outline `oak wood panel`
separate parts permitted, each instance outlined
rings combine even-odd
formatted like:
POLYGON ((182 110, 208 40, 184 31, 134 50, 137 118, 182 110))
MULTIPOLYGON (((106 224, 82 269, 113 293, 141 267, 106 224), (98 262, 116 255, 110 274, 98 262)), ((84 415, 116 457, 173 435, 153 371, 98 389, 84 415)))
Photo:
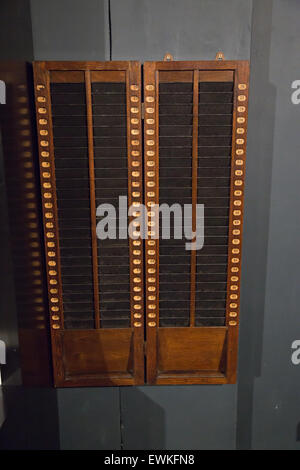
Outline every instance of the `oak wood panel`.
POLYGON ((211 328, 159 328, 158 333, 159 352, 158 367, 158 375, 162 372, 174 372, 178 371, 185 372, 205 373, 206 371, 223 373, 224 361, 224 355, 226 336, 226 328, 211 328))

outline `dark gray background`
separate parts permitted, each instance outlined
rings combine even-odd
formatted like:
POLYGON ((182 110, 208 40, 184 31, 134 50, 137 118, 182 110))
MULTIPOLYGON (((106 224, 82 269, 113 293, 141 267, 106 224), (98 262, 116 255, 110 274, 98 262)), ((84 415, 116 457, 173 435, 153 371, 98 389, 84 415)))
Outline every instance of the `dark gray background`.
MULTIPOLYGON (((29 391, 26 396, 29 404, 33 396, 40 404, 38 416, 45 414, 45 400, 49 395, 52 413, 57 413, 57 423, 51 420, 52 447, 58 446, 57 438, 62 449, 232 449, 239 448, 300 449, 300 420, 299 379, 300 367, 291 363, 291 343, 300 337, 300 328, 297 295, 300 278, 298 233, 299 221, 298 177, 300 169, 298 132, 300 107, 291 103, 291 82, 299 78, 300 2, 293 0, 110 0, 112 49, 109 40, 109 2, 105 0, 32 0, 28 2, 2 1, 5 6, 27 4, 27 11, 32 24, 32 47, 27 48, 25 58, 39 60, 109 60, 111 54, 112 59, 159 60, 169 51, 177 59, 214 59, 216 52, 221 49, 227 59, 251 59, 251 76, 246 188, 246 201, 243 262, 239 376, 237 385, 215 386, 184 386, 63 389, 55 391, 29 391)), ((27 432, 26 448, 43 446, 43 432, 37 438, 37 430, 41 420, 36 419, 27 432)), ((20 15, 18 27, 28 31, 28 21, 20 15)), ((15 15, 10 15, 6 22, 8 28, 16 27, 15 15)), ((16 413, 14 419, 21 424, 22 414, 16 413)), ((15 38, 7 48, 17 43, 15 38)))

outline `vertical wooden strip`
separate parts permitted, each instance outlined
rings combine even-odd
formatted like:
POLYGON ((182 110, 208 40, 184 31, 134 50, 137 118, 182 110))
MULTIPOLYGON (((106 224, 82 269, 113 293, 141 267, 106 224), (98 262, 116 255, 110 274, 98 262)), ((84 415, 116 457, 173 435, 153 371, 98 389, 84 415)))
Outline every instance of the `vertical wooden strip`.
MULTIPOLYGON (((146 207, 148 212, 154 209, 148 204, 159 204, 159 100, 159 74, 156 68, 156 63, 152 62, 147 62, 144 66, 144 88, 145 110, 144 133, 145 165, 144 173, 145 199, 146 207), (147 134, 150 129, 151 134, 147 134), (152 186, 148 186, 150 182, 152 186)), ((157 353, 157 331, 159 327, 159 247, 158 232, 154 238, 149 233, 158 231, 158 226, 152 227, 148 225, 147 230, 148 235, 145 244, 146 293, 146 316, 147 326, 146 330, 147 348, 147 382, 152 384, 156 382, 158 372, 157 367, 158 358, 157 353)), ((155 224, 159 223, 156 219, 155 224)))
MULTIPOLYGON (((135 211, 139 211, 143 200, 142 181, 142 141, 141 118, 141 67, 139 62, 130 62, 126 74, 126 83, 127 147, 128 181, 128 208, 135 202, 135 211), (139 110, 136 112, 132 112, 132 107, 134 111, 139 110)), ((144 330, 143 273, 144 269, 143 264, 143 249, 141 237, 136 240, 129 238, 130 299, 131 315, 131 326, 133 329, 133 357, 134 383, 137 385, 144 383, 144 353, 143 349, 144 341, 144 330)), ((132 221, 135 217, 128 218, 128 223, 132 221)))
POLYGON ((97 250, 96 221, 95 183, 94 162, 93 122, 92 111, 91 81, 90 72, 88 69, 85 73, 86 102, 87 120, 88 142, 89 170, 90 203, 91 225, 92 253, 93 275, 94 306, 95 314, 95 328, 100 329, 100 318, 99 295, 98 263, 97 250))
POLYGON ((53 139, 51 109, 50 80, 49 73, 45 68, 45 62, 34 63, 34 77, 36 104, 36 113, 39 151, 41 188, 45 250, 48 289, 49 309, 49 320, 51 332, 53 367, 54 382, 57 386, 63 375, 63 371, 62 364, 60 360, 60 351, 57 345, 61 337, 61 331, 64 327, 62 288, 60 264, 60 257, 58 229, 57 207, 55 177, 55 169, 53 139), (50 171, 50 179, 43 175, 44 171, 43 166, 44 161, 50 164, 47 171, 50 171), (41 137, 41 131, 48 131, 48 137, 41 137), (50 292, 53 287, 58 291, 55 295, 50 292), (38 99, 42 97, 47 101, 40 103, 38 99), (46 205, 50 201, 52 208, 48 209, 46 205), (58 303, 53 303, 53 298, 58 299, 58 303), (47 218, 48 213, 52 214, 52 218, 47 218), (44 146, 44 141, 48 142, 48 146, 44 146), (52 257, 49 256, 49 251, 52 251, 52 257), (55 281, 57 284, 50 284, 55 281))
MULTIPOLYGON (((198 119, 199 97, 198 93, 199 89, 199 71, 194 69, 193 80, 193 136, 192 159, 192 229, 194 233, 196 230, 196 221, 197 189, 198 165, 198 119)), ((196 249, 191 251, 190 282, 190 326, 193 327, 195 326, 195 303, 196 281, 196 259, 197 253, 196 249)))
POLYGON ((230 199, 229 228, 228 255, 227 291, 226 314, 226 325, 228 329, 226 363, 226 375, 228 383, 235 383, 237 372, 238 338, 240 295, 242 232, 244 205, 244 187, 247 131, 248 98, 249 78, 249 66, 248 62, 237 62, 237 65, 234 77, 234 103, 233 108, 232 141, 231 176, 230 199), (239 133, 237 129, 243 129, 244 133, 239 133), (242 122, 238 122, 238 118, 243 118, 242 122), (243 101, 238 100, 241 95, 243 101), (240 233, 234 233, 237 229, 240 233))

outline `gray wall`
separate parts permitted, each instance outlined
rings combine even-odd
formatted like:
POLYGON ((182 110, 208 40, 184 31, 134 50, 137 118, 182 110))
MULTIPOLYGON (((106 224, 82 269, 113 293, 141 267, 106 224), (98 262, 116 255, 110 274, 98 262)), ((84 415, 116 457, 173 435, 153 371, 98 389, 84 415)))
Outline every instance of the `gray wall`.
POLYGON ((84 60, 88 61, 99 60, 105 60, 105 51, 109 44, 107 2, 104 0, 66 0, 60 1, 56 0, 52 1, 46 0, 31 0, 31 9, 34 55, 34 60, 84 60))
POLYGON ((248 446, 252 439, 253 449, 300 449, 299 434, 300 411, 299 390, 300 382, 299 367, 291 363, 291 343, 300 338, 299 306, 297 300, 300 279, 299 224, 299 176, 300 172, 299 147, 299 120, 300 106, 291 103, 291 83, 299 78, 300 3, 296 0, 255 1, 253 14, 252 49, 251 56, 252 68, 247 175, 247 198, 244 255, 244 271, 240 363, 238 436, 241 447, 248 446))
MULTIPOLYGON (((238 385, 215 386, 131 387, 57 390, 61 449, 110 449, 217 449, 250 448, 299 449, 299 367, 291 364, 291 343, 300 337, 296 295, 300 279, 298 237, 298 215, 297 178, 300 170, 298 132, 300 106, 291 104, 291 82, 299 78, 299 29, 300 3, 296 0, 185 0, 111 0, 112 59, 159 60, 169 51, 177 59, 212 59, 220 48, 228 59, 251 59, 251 77, 243 266, 239 374, 238 385)), ((31 0, 34 54, 36 59, 79 60, 109 60, 108 1, 31 0)))

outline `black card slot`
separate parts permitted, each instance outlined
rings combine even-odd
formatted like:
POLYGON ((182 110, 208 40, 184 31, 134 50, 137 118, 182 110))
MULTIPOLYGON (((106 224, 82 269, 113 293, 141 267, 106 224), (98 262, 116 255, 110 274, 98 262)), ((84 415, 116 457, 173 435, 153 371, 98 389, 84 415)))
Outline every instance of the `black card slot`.
POLYGON ((88 162, 87 157, 88 159, 88 152, 87 145, 82 146, 84 147, 75 148, 77 147, 65 148, 55 148, 55 162, 56 160, 61 158, 66 159, 79 159, 82 161, 88 162))
POLYGON ((83 276, 75 274, 73 275, 64 275, 62 278, 63 290, 64 292, 64 286, 67 285, 72 285, 72 286, 76 285, 78 286, 86 284, 86 285, 91 286, 93 281, 93 280, 92 276, 83 276))
POLYGON ((195 316, 200 319, 201 318, 212 318, 210 317, 217 318, 224 318, 225 316, 225 310, 223 309, 201 309, 197 307, 197 305, 196 304, 195 316))
MULTIPOLYGON (((128 174, 128 172, 126 168, 116 168, 114 169, 95 169, 95 178, 101 178, 105 180, 106 179, 108 183, 110 179, 114 179, 114 178, 127 180, 128 174)), ((117 186, 116 184, 115 187, 117 186)))
POLYGON ((91 249, 91 240, 85 239, 68 238, 62 239, 61 237, 60 242, 60 249, 62 248, 73 249, 82 248, 91 249))
POLYGON ((90 231, 91 232, 90 228, 85 228, 87 229, 60 229, 59 231, 60 235, 60 239, 89 239, 90 241, 91 235, 90 231))
POLYGON ((60 249, 61 257, 65 259, 65 258, 69 257, 73 258, 80 257, 90 257, 92 256, 92 252, 91 248, 87 247, 76 248, 72 247, 70 248, 62 248, 60 249))
POLYGON ((191 137, 193 133, 193 129, 192 126, 174 126, 176 125, 170 126, 164 126, 160 125, 159 130, 159 135, 162 136, 168 136, 166 137, 175 136, 180 136, 191 137))
MULTIPOLYGON (((116 174, 114 178, 103 178, 102 175, 99 179, 97 174, 95 185, 96 183, 96 196, 102 197, 101 196, 101 191, 107 189, 127 189, 128 187, 128 179, 126 178, 121 178, 117 177, 117 172, 115 172, 116 174)), ((110 195, 116 194, 114 192, 110 192, 110 195)))
POLYGON ((187 168, 175 168, 173 166, 169 168, 160 168, 159 172, 160 176, 160 184, 164 177, 167 181, 171 180, 171 181, 175 178, 186 178, 188 179, 186 180, 191 182, 192 173, 192 169, 189 165, 187 168))
POLYGON ((98 147, 94 148, 95 167, 96 167, 101 164, 105 164, 109 166, 110 162, 113 166, 114 162, 111 160, 116 159, 118 161, 123 158, 124 160, 122 161, 126 161, 127 157, 127 148, 117 148, 119 147, 114 148, 98 147))
POLYGON ((170 93, 192 93, 193 91, 193 84, 191 83, 177 82, 166 82, 164 83, 159 83, 159 94, 170 93))
POLYGON ((104 285, 109 285, 109 288, 111 288, 113 284, 125 284, 129 283, 129 274, 127 275, 120 274, 116 275, 104 275, 104 273, 101 277, 99 283, 101 288, 101 285, 106 286, 104 285))
POLYGON ((58 202, 58 208, 61 209, 66 209, 71 208, 71 210, 74 206, 78 208, 78 209, 82 208, 86 208, 86 207, 89 203, 89 202, 86 198, 84 199, 77 199, 73 198, 75 199, 60 199, 58 202))
POLYGON ((73 315, 77 313, 78 316, 81 317, 81 313, 85 312, 90 313, 90 316, 92 319, 93 315, 93 303, 91 302, 75 302, 71 303, 67 302, 64 301, 63 305, 64 309, 64 314, 66 317, 69 312, 73 315))
POLYGON ((87 180, 89 177, 89 173, 88 169, 84 170, 81 168, 74 169, 70 168, 62 169, 56 168, 56 181, 57 179, 60 184, 63 181, 59 181, 61 179, 65 180, 67 179, 71 179, 75 178, 87 180))
POLYGON ((129 266, 128 265, 122 266, 101 266, 99 263, 98 268, 99 274, 100 276, 108 274, 112 274, 117 275, 118 273, 121 274, 127 274, 129 270, 129 266))
POLYGON ((125 105, 126 103, 126 97, 124 94, 112 93, 108 93, 106 94, 92 94, 92 101, 93 105, 125 105))
POLYGON ((196 282, 200 283, 203 282, 226 282, 227 278, 227 274, 208 274, 210 273, 201 274, 197 273, 196 276, 196 282))
POLYGON ((203 197, 206 198, 211 197, 222 198, 228 196, 229 196, 230 190, 229 186, 225 188, 221 187, 202 187, 201 184, 198 184, 198 188, 197 192, 198 200, 203 197))
POLYGON ((201 136, 231 136, 232 132, 232 128, 231 125, 227 126, 223 126, 219 125, 220 126, 214 125, 206 126, 200 125, 198 129, 198 135, 201 136))
POLYGON ((85 84, 84 82, 78 83, 67 83, 55 82, 51 82, 50 84, 50 88, 51 94, 51 96, 53 92, 54 94, 61 93, 63 94, 67 93, 80 93, 84 94, 85 92, 85 84))
POLYGON ((178 136, 176 137, 160 137, 159 140, 160 147, 184 147, 184 148, 188 147, 192 148, 192 138, 190 137, 184 137, 178 136))
POLYGON ((221 126, 231 126, 232 124, 232 114, 221 114, 209 115, 201 114, 201 116, 199 116, 199 126, 214 126, 212 127, 221 126))
POLYGON ((128 316, 128 311, 130 311, 130 300, 126 301, 118 301, 120 300, 114 301, 104 301, 102 297, 101 306, 101 312, 114 311, 126 311, 126 316, 128 316))
POLYGON ((181 282, 187 283, 190 282, 190 273, 187 274, 183 273, 175 274, 177 273, 172 273, 172 275, 168 274, 161 274, 160 272, 159 277, 160 283, 166 283, 171 281, 176 283, 181 282))
POLYGON ((103 126, 108 127, 112 129, 119 126, 126 127, 126 116, 121 116, 123 115, 117 116, 113 116, 103 115, 105 116, 98 115, 94 115, 93 118, 93 124, 95 127, 99 126, 103 126))
POLYGON ((170 177, 166 178, 161 177, 160 180, 160 192, 162 188, 182 188, 187 187, 185 188, 191 187, 192 182, 191 178, 177 177, 172 177, 172 179, 170 175, 168 176, 170 177))
POLYGON ((160 304, 160 315, 164 315, 167 311, 171 313, 172 311, 173 313, 174 311, 175 317, 178 310, 186 310, 188 313, 189 307, 189 299, 187 300, 182 300, 181 298, 174 300, 174 297, 172 300, 164 301, 160 299, 159 306, 160 304))
POLYGON ((60 148, 87 147, 87 140, 85 137, 79 138, 81 137, 54 137, 53 142, 54 140, 54 145, 55 149, 60 148))
POLYGON ((98 240, 98 252, 99 256, 103 256, 103 255, 110 258, 114 257, 115 258, 124 257, 124 256, 128 258, 129 254, 129 248, 128 246, 114 247, 107 247, 103 245, 103 241, 102 240, 98 240))
POLYGON ((199 159, 198 164, 198 169, 199 167, 198 174, 199 178, 210 178, 214 177, 219 178, 230 178, 231 170, 230 168, 231 164, 231 158, 225 158, 220 161, 222 159, 217 159, 213 157, 206 159, 199 159), (219 165, 217 165, 215 160, 218 160, 219 165))
POLYGON ((75 264, 70 263, 69 262, 67 266, 65 262, 61 266, 61 271, 63 278, 74 276, 75 277, 86 276, 92 278, 92 269, 91 265, 87 265, 87 263, 86 262, 84 266, 78 266, 78 262, 73 263, 75 264))
POLYGON ((197 283, 196 284, 196 295, 199 299, 199 295, 203 292, 211 292, 226 291, 227 282, 221 282, 217 283, 213 282, 203 282, 205 281, 197 283), (198 291, 198 295, 197 293, 198 291))
POLYGON ((52 104, 52 115, 53 117, 58 116, 66 116, 64 117, 73 116, 82 116, 86 117, 86 106, 84 105, 63 105, 59 104, 55 105, 52 104))
POLYGON ((204 300, 202 301, 209 300, 221 300, 226 301, 227 292, 226 291, 206 292, 201 292, 197 291, 196 294, 196 301, 199 301, 204 300))
POLYGON ((228 226, 222 226, 218 227, 212 226, 206 226, 205 224, 204 231, 205 236, 228 236, 228 226))
POLYGON ((124 282, 120 283, 113 283, 103 284, 99 283, 100 293, 100 295, 106 294, 109 295, 118 295, 119 293, 120 292, 126 294, 124 293, 130 294, 130 286, 129 282, 124 282))
POLYGON ((129 266, 129 258, 128 256, 114 257, 109 256, 105 256, 101 255, 103 256, 98 257, 98 260, 99 266, 129 266))
POLYGON ((98 137, 94 137, 94 146, 100 148, 102 147, 107 148, 113 147, 116 148, 126 148, 127 142, 127 141, 126 137, 101 137, 103 138, 98 137))
MULTIPOLYGON (((62 137, 66 138, 73 137, 83 137, 87 138, 87 129, 85 126, 69 127, 56 127, 54 125, 53 130, 53 134, 55 138, 62 137)), ((71 122, 69 125, 70 126, 71 122)))
POLYGON ((81 293, 76 292, 68 293, 64 292, 64 302, 76 304, 78 302, 90 302, 91 297, 89 292, 79 292, 81 293))
POLYGON ((177 104, 173 105, 167 104, 169 105, 161 104, 159 106, 159 112, 160 116, 167 115, 192 115, 193 113, 193 106, 191 105, 177 104))
MULTIPOLYGON (((63 269, 74 268, 77 273, 82 274, 89 274, 91 269, 91 256, 86 256, 82 257, 78 256, 74 257, 65 257, 61 256, 61 267, 63 271, 63 269)), ((71 271, 70 274, 72 274, 71 271)))
POLYGON ((55 135, 58 130, 59 129, 70 128, 70 127, 74 128, 86 127, 87 123, 87 121, 86 116, 75 116, 71 115, 66 118, 65 116, 54 116, 52 117, 53 129, 55 135))
POLYGON ((93 116, 99 115, 103 116, 107 115, 108 116, 125 116, 126 114, 126 105, 124 104, 114 104, 112 105, 93 105, 92 110, 93 108, 93 116))
POLYGON ((88 170, 88 160, 86 159, 74 158, 76 159, 66 158, 56 158, 55 161, 56 175, 58 170, 66 170, 77 169, 82 171, 83 170, 88 170))
POLYGON ((159 118, 159 122, 160 126, 192 126, 193 124, 193 116, 189 114, 190 115, 160 115, 159 118))
POLYGON ((159 270, 160 274, 174 274, 172 273, 179 274, 185 274, 190 273, 190 264, 174 264, 176 265, 160 263, 159 270))
POLYGON ((202 253, 203 251, 204 250, 199 250, 197 253, 197 263, 202 264, 219 264, 223 265, 223 264, 227 263, 227 255, 222 255, 216 254, 206 255, 202 253))
POLYGON ((198 262, 197 265, 196 270, 197 274, 222 274, 227 273, 227 266, 226 264, 222 265, 221 264, 213 265, 205 265, 201 263, 198 266, 198 262))
POLYGON ((166 188, 160 188, 160 199, 167 198, 165 199, 176 198, 178 200, 181 198, 191 198, 192 192, 192 191, 191 187, 182 188, 178 187, 179 188, 170 188, 164 189, 166 188))
POLYGON ((196 309, 197 313, 201 314, 201 310, 216 310, 216 309, 220 310, 221 309, 225 314, 226 305, 226 301, 218 300, 199 300, 198 302, 197 300, 196 309))
POLYGON ((94 320, 80 320, 76 321, 72 320, 66 320, 65 318, 64 323, 65 330, 66 329, 78 329, 83 330, 88 329, 92 329, 95 327, 94 320))
POLYGON ((207 137, 203 136, 199 136, 198 141, 198 145, 201 146, 230 146, 231 144, 231 136, 227 137, 228 136, 213 136, 207 137))
POLYGON ((114 93, 126 93, 126 84, 121 82, 92 82, 91 87, 93 95, 94 94, 104 94, 109 93, 107 94, 114 93))
POLYGON ((109 203, 110 201, 109 197, 110 198, 114 198, 118 199, 119 196, 125 196, 126 194, 125 188, 121 188, 121 186, 119 189, 111 188, 106 188, 96 189, 96 198, 103 199, 102 203, 103 202, 104 202, 106 198, 108 200, 105 202, 109 203))
POLYGON ((228 198, 216 197, 207 197, 199 196, 197 200, 197 203, 200 204, 204 204, 206 208, 214 208, 212 207, 226 208, 230 205, 229 204, 228 198))
MULTIPOLYGON (((53 93, 51 95, 51 102, 53 106, 58 105, 85 105, 86 101, 86 98, 85 93, 74 93, 70 92, 68 93, 57 93, 59 94, 53 93)), ((72 112, 70 109, 70 114, 72 114, 72 112)))
POLYGON ((206 326, 216 327, 220 326, 220 327, 225 325, 225 319, 219 318, 211 318, 205 319, 197 317, 195 317, 195 326, 198 327, 208 327, 206 326))
POLYGON ((206 228, 209 227, 223 227, 227 225, 228 223, 228 218, 224 217, 205 217, 204 224, 206 228))
POLYGON ((228 237, 216 236, 205 236, 204 242, 204 246, 215 245, 226 245, 228 242, 228 237))
MULTIPOLYGON (((126 173, 123 174, 127 174, 127 161, 125 157, 123 158, 107 158, 109 159, 103 158, 98 158, 100 157, 96 158, 94 162, 95 170, 96 171, 101 169, 101 170, 105 169, 107 171, 113 170, 114 171, 120 169, 122 170, 122 173, 126 168, 126 173)), ((109 174, 108 172, 108 177, 110 177, 109 174)), ((102 174, 101 172, 98 174, 102 174)))
POLYGON ((233 98, 233 94, 229 92, 206 92, 200 91, 199 96, 199 104, 212 103, 216 104, 217 103, 232 103, 233 98))
POLYGON ((233 105, 230 103, 226 104, 220 103, 207 104, 207 103, 203 104, 199 103, 199 119, 201 119, 201 115, 212 115, 216 114, 218 115, 223 114, 221 115, 228 114, 232 114, 233 110, 233 105))
MULTIPOLYGON (((187 158, 191 159, 192 155, 192 148, 190 147, 162 147, 159 151, 159 155, 160 167, 162 166, 160 165, 166 166, 170 166, 170 158, 182 161, 186 158, 187 158)), ((173 163, 177 163, 177 161, 175 162, 173 163)))
POLYGON ((94 133, 94 137, 100 137, 115 136, 117 137, 122 136, 126 136, 127 134, 127 128, 124 126, 118 126, 120 127, 115 126, 95 127, 95 123, 93 129, 94 133))
POLYGON ((116 301, 117 302, 128 302, 126 303, 130 304, 130 292, 120 292, 116 293, 108 292, 100 292, 101 300, 102 303, 108 302, 107 303, 116 301))
POLYGON ((171 318, 173 319, 168 319, 160 318, 160 326, 163 327, 188 327, 189 325, 189 320, 188 318, 184 319, 177 319, 171 318))
POLYGON ((230 186, 230 177, 227 178, 217 177, 214 170, 212 173, 215 177, 206 177, 208 178, 203 177, 202 172, 202 171, 198 173, 199 177, 198 178, 198 183, 199 189, 218 188, 226 188, 230 186))
POLYGON ((88 284, 80 284, 80 288, 79 290, 79 286, 75 281, 76 281, 76 277, 74 277, 74 283, 73 284, 69 283, 67 284, 63 282, 63 287, 64 295, 72 294, 77 295, 87 295, 89 296, 93 294, 93 289, 92 285, 88 284), (79 292, 80 290, 80 294, 78 294, 79 292))
POLYGON ((113 328, 129 328, 130 326, 130 319, 126 320, 124 320, 118 319, 117 321, 111 320, 100 320, 101 328, 108 328, 106 329, 113 328))
POLYGON ((205 211, 205 217, 228 217, 229 211, 228 207, 224 208, 211 208, 205 207, 204 213, 205 211))
MULTIPOLYGON (((173 301, 174 299, 174 292, 169 292, 165 290, 162 292, 160 292, 159 298, 161 303, 161 301, 173 301)), ((178 291, 178 298, 183 301, 189 301, 190 299, 190 292, 189 290, 187 291, 178 291)))
POLYGON ((164 93, 159 96, 159 101, 160 105, 163 105, 172 103, 172 105, 181 104, 192 104, 193 102, 193 94, 191 93, 164 93))
POLYGON ((198 148, 198 158, 205 157, 205 158, 210 157, 227 157, 231 156, 231 141, 227 146, 219 145, 218 144, 213 142, 213 146, 206 146, 202 144, 198 148))
POLYGON ((59 221, 62 219, 87 218, 89 219, 90 217, 90 211, 89 207, 87 207, 83 209, 59 209, 58 211, 59 221))
POLYGON ((183 291, 190 292, 190 283, 188 282, 174 282, 169 279, 169 282, 161 282, 160 280, 160 292, 179 292, 183 291))
POLYGON ((199 92, 231 92, 233 89, 233 82, 214 82, 210 81, 212 82, 199 82, 199 92))

